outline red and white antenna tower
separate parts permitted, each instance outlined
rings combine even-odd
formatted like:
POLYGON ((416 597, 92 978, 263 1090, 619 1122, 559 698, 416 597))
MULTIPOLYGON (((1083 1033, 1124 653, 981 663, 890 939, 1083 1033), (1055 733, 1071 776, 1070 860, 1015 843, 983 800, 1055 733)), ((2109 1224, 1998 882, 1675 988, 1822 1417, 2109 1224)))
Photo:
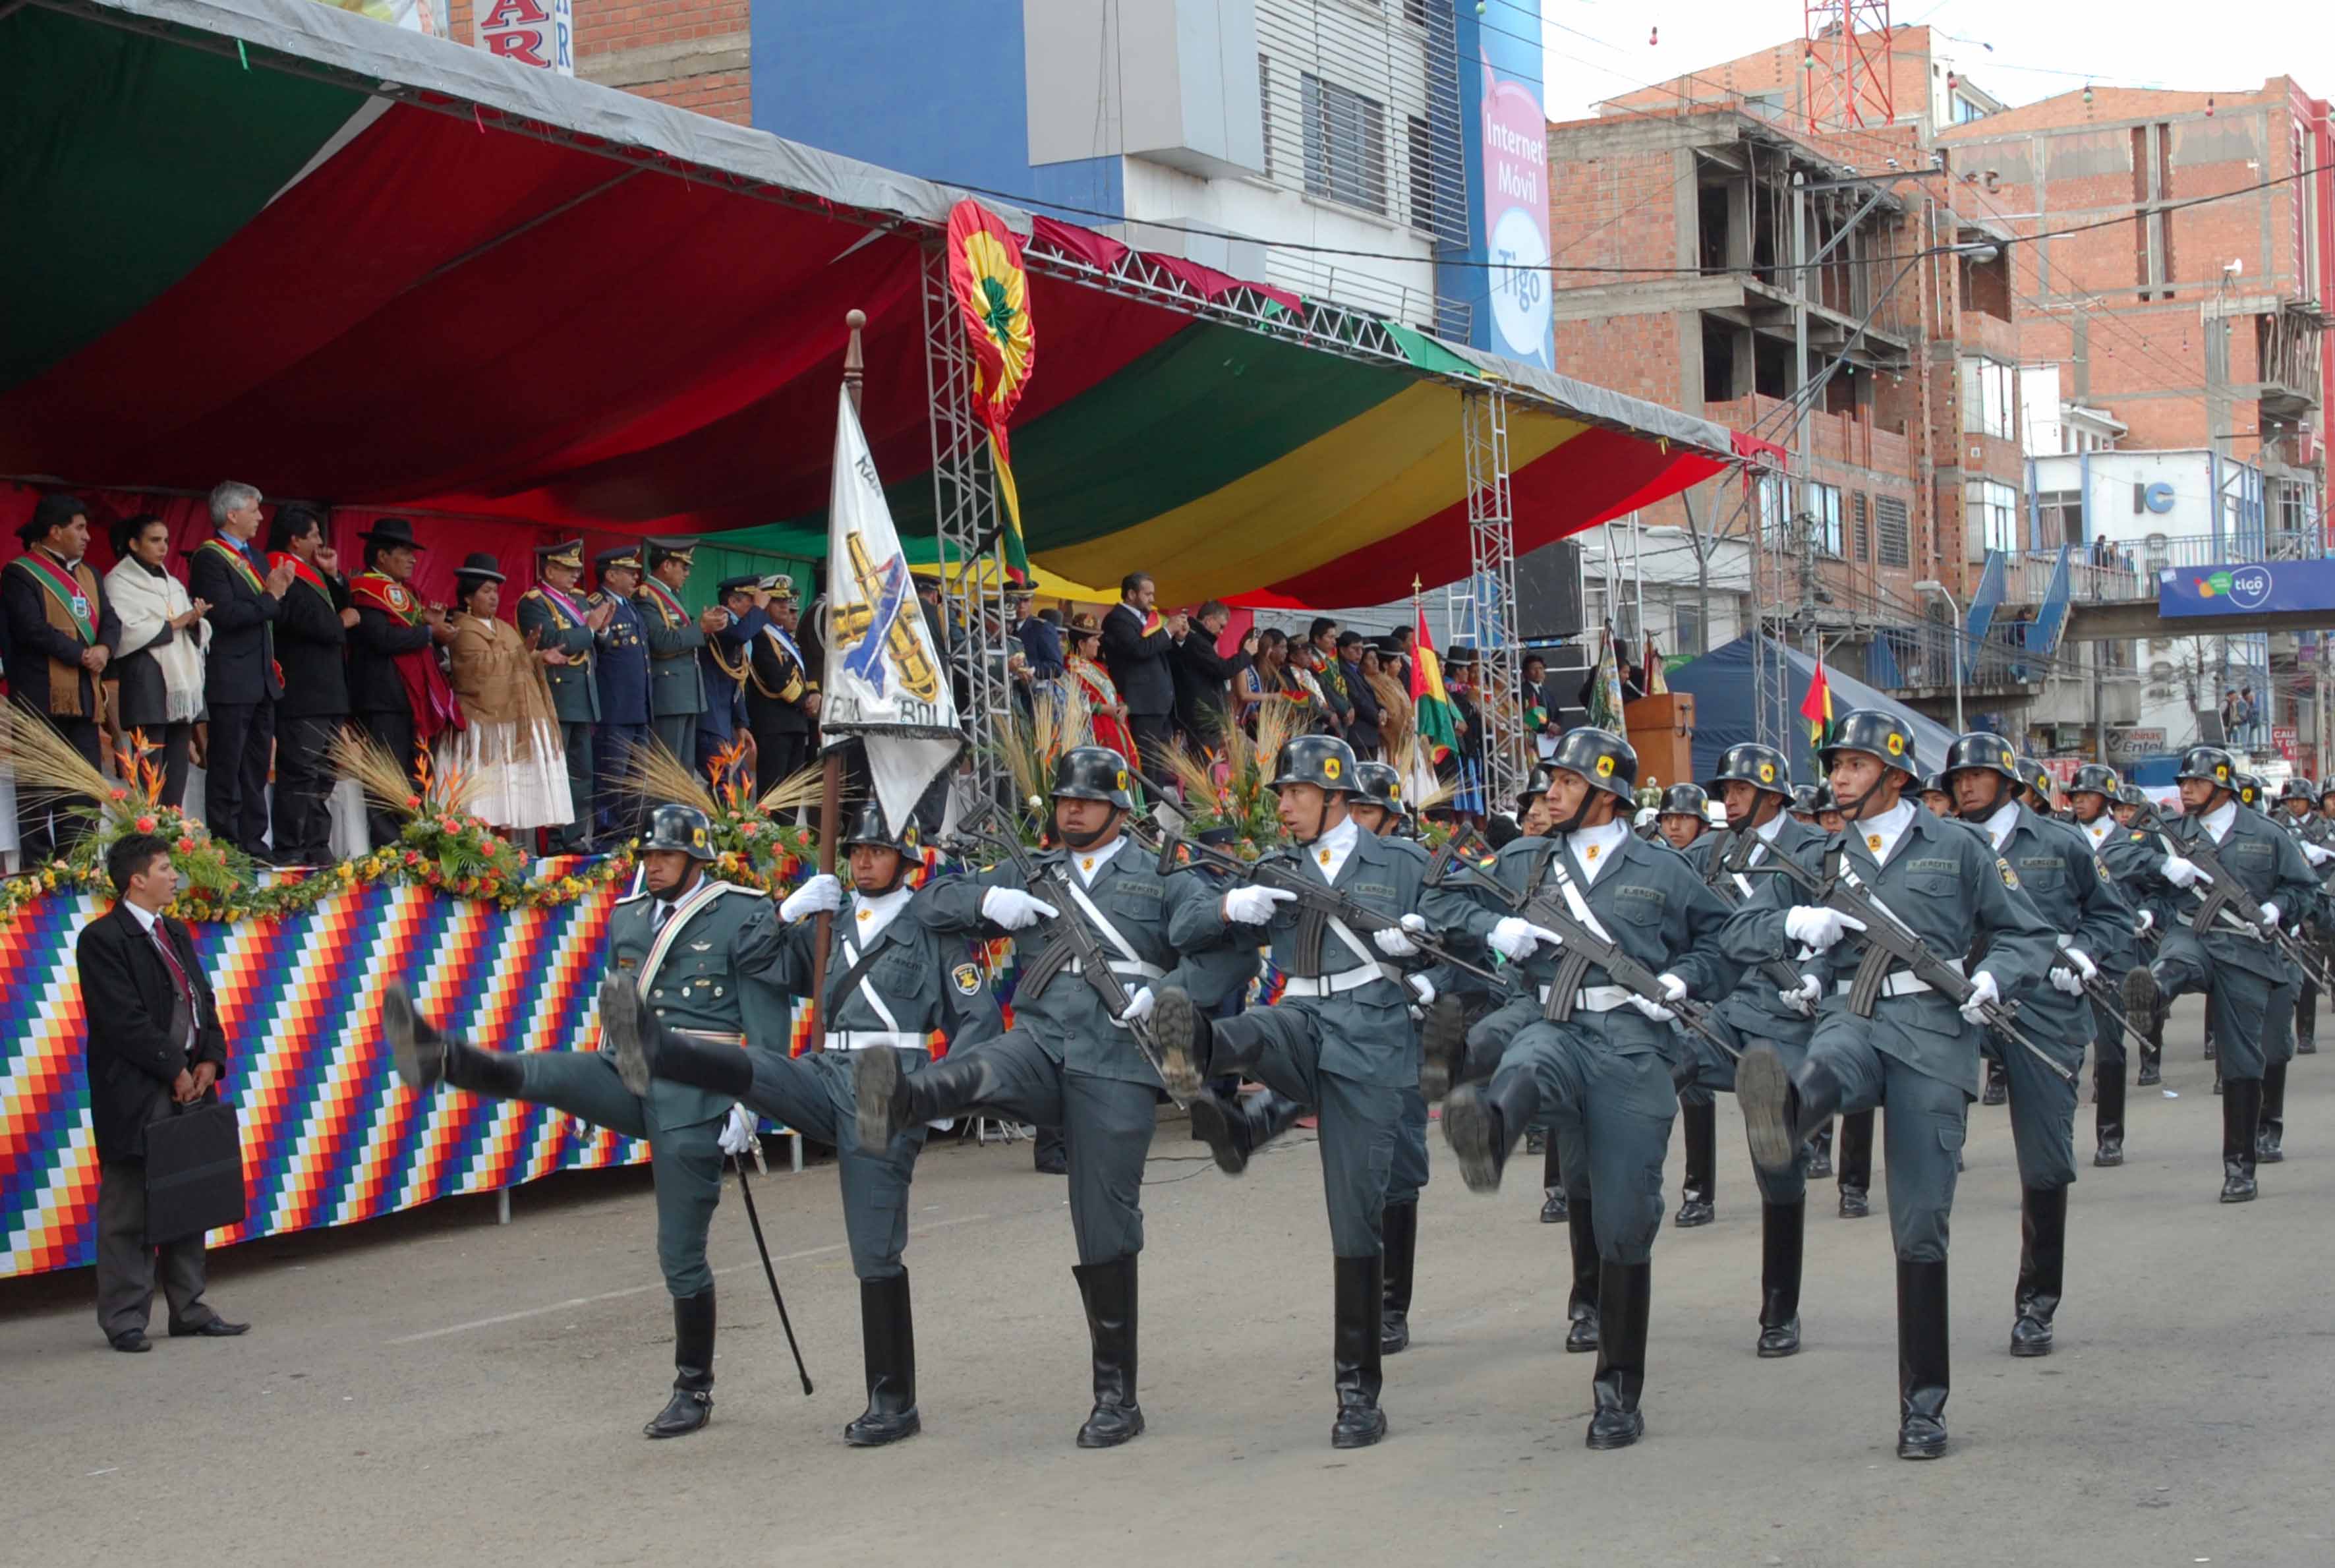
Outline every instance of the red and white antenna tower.
POLYGON ((1894 122, 1894 34, 1889 0, 1804 0, 1804 102, 1810 131, 1884 127, 1894 122))

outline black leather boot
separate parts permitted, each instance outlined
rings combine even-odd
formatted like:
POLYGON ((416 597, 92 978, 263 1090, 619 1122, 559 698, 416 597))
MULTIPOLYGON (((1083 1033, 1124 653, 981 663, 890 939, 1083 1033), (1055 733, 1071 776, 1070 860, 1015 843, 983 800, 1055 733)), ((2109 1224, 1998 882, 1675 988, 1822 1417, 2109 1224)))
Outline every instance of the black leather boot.
POLYGON ((1131 1253, 1108 1263, 1072 1267, 1087 1312, 1092 1351, 1094 1406, 1075 1440, 1080 1448, 1103 1448, 1123 1444, 1144 1431, 1144 1418, 1137 1400, 1138 1288, 1137 1255, 1131 1253))
POLYGON ((1382 1258, 1375 1254, 1366 1257, 1334 1257, 1333 1382, 1339 1408, 1331 1436, 1333 1448, 1345 1449, 1371 1446, 1385 1437, 1388 1420, 1378 1404, 1381 1387, 1381 1315, 1384 1291, 1382 1258))
POLYGON ((1160 1046, 1164 1065, 1163 1077, 1173 1097, 1188 1103, 1198 1096, 1210 1072, 1212 1022, 1180 986, 1163 986, 1158 990, 1150 1022, 1153 1034, 1160 1046))
POLYGON ((1943 1456, 1948 1444, 1943 1414, 1950 1389, 1947 1275, 1946 1262, 1919 1263, 1898 1259, 1896 1268, 1901 1421, 1897 1452, 1901 1459, 1929 1459, 1943 1456))
POLYGON ((859 1145, 863 1149, 882 1150, 903 1128, 957 1114, 982 1100, 988 1070, 976 1051, 951 1055, 912 1074, 903 1070, 898 1051, 889 1047, 874 1047, 852 1052, 859 1145))
POLYGON ((1380 1344, 1382 1356, 1399 1353, 1409 1345, 1408 1312, 1412 1298, 1418 1226, 1418 1203, 1414 1201, 1387 1204, 1382 1212, 1381 1229, 1384 1283, 1381 1317, 1380 1344))
POLYGON ((2153 1010, 2146 1016, 2130 1011, 2130 990, 2127 993, 2127 1017, 2146 1039, 2147 1044, 2142 1049, 2136 1083, 2137 1087, 2152 1087, 2161 1084, 2161 1069, 2165 1013, 2153 1010))
POLYGON ((2124 1162, 2125 1117, 2127 1093, 2124 1064, 2120 1059, 2115 1062, 2098 1061, 2095 1071, 2097 1148, 2092 1164, 2099 1167, 2120 1166, 2124 1162))
POLYGON ((408 1087, 421 1091, 441 1081, 454 1087, 499 1099, 518 1096, 523 1089, 522 1063, 516 1055, 476 1048, 440 1031, 414 1008, 410 992, 401 982, 391 981, 384 987, 382 1004, 383 1030, 399 1077, 408 1087))
POLYGON ((1568 1301, 1569 1327, 1564 1348, 1568 1353, 1584 1353, 1598 1350, 1601 1335, 1599 1292, 1599 1254, 1594 1229, 1593 1197, 1585 1194, 1572 1198, 1567 1221, 1574 1277, 1568 1301))
POLYGON ((1682 1229, 1711 1224, 1715 1217, 1716 1105, 1708 1102, 1698 1105, 1681 1105, 1680 1118, 1684 1136, 1684 1166, 1681 1206, 1674 1218, 1674 1224, 1682 1229))
POLYGON ((1837 1213, 1843 1218, 1867 1217, 1871 1212, 1869 1201, 1875 1136, 1875 1112, 1868 1110, 1844 1115, 1841 1119, 1837 1213))
MULTIPOLYGON (((2314 983, 2305 982, 2297 998, 2294 1024, 2297 1054, 2316 1054, 2315 1023, 2318 1008, 2319 989, 2314 983)), ((2314 942, 2313 946, 2323 954, 2328 949, 2314 942)))
POLYGON ((1457 994, 1440 994, 1425 1009, 1420 1026, 1421 1058, 1420 1093, 1430 1104, 1441 1101, 1455 1085, 1466 1079, 1468 1048, 1464 1004, 1457 994))
POLYGON ((2223 1109, 2224 1181, 2220 1201, 2225 1204, 2253 1201, 2258 1195, 2256 1176, 2257 1146, 2263 1091, 2262 1079, 2233 1079, 2226 1081, 2223 1109))
POLYGON ((1828 1118, 1816 1131, 1808 1141, 1809 1151, 1808 1179, 1816 1180, 1828 1179, 1834 1176, 1833 1153, 1833 1122, 1828 1118))
POLYGON ((1512 1069, 1497 1075, 1488 1086, 1468 1084, 1454 1089, 1446 1101, 1442 1126, 1468 1189, 1481 1194, 1498 1190, 1502 1169, 1516 1138, 1539 1111, 1539 1094, 1531 1072, 1512 1069))
POLYGON ((2289 1064, 2276 1063, 2266 1067, 2261 1088, 2261 1108, 2256 1138, 2257 1161, 2261 1164, 2274 1164, 2282 1162, 2283 1103, 2289 1064))
POLYGON ((711 1419, 716 1316, 714 1288, 710 1286, 697 1295, 673 1298, 676 1376, 669 1403, 644 1428, 646 1437, 660 1439, 685 1435, 702 1428, 711 1419))
POLYGON ((711 1090, 732 1099, 743 1099, 752 1089, 753 1076, 751 1060, 742 1049, 693 1039, 667 1029, 650 1009, 638 1007, 627 1027, 617 1028, 611 1021, 609 1011, 615 984, 613 979, 602 992, 604 1036, 613 1050, 619 1075, 636 1094, 645 1094, 651 1077, 711 1090))
POLYGON ((1241 1175, 1255 1150, 1295 1124, 1307 1107, 1269 1089, 1255 1094, 1237 1095, 1230 1105, 1210 1089, 1204 1089, 1191 1099, 1189 1113, 1193 1137, 1207 1144, 1219 1168, 1228 1175, 1241 1175))
POLYGON ((1542 1224, 1565 1223, 1568 1214, 1569 1201, 1564 1186, 1558 1149, 1555 1138, 1548 1137, 1544 1139, 1544 1202, 1539 1217, 1542 1224))
POLYGON ((1817 1063, 1805 1060, 1797 1070, 1788 1069, 1774 1047, 1760 1044, 1746 1050, 1737 1066, 1737 1097, 1745 1119, 1747 1137, 1755 1166, 1775 1174, 1793 1168, 1804 1139, 1838 1109, 1840 1092, 1829 1071, 1817 1063))
POLYGON ((1762 1204, 1762 1301, 1757 1353, 1763 1360, 1795 1355, 1800 1348, 1799 1301, 1803 1270, 1806 1199, 1788 1205, 1762 1204))
POLYGON ((2053 1320, 2063 1289, 2068 1194, 2065 1187, 2048 1189, 2022 1188, 2022 1243, 2015 1299, 2016 1318, 2010 1341, 2010 1354, 2026 1359, 2050 1354, 2053 1343, 2053 1320))
POLYGON ((1981 1099, 1982 1105, 1990 1107, 2003 1105, 2007 1100, 2007 1072, 2000 1061, 1988 1058, 1985 1062, 1984 1083, 1981 1099))
POLYGON ((1644 1421, 1638 1406, 1644 1381, 1650 1304, 1651 1263, 1629 1264, 1603 1262, 1599 1270, 1599 1318, 1601 1331, 1597 1367, 1593 1384, 1594 1411, 1585 1443, 1592 1449, 1613 1449, 1632 1446, 1644 1435, 1644 1421))
POLYGON ((909 1279, 906 1271, 887 1279, 860 1282, 864 1360, 867 1399, 866 1411, 844 1428, 845 1442, 855 1447, 882 1446, 916 1435, 922 1428, 916 1405, 915 1345, 909 1279))

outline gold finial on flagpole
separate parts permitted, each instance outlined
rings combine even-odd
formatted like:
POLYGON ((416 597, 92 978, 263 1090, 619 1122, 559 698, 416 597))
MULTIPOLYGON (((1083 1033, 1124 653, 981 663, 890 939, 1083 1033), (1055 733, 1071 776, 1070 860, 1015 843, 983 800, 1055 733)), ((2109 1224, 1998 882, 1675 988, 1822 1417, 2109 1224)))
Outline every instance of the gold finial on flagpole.
POLYGON ((843 372, 844 385, 856 414, 860 411, 865 372, 862 335, 867 318, 864 312, 855 308, 847 312, 845 319, 848 333, 843 372))

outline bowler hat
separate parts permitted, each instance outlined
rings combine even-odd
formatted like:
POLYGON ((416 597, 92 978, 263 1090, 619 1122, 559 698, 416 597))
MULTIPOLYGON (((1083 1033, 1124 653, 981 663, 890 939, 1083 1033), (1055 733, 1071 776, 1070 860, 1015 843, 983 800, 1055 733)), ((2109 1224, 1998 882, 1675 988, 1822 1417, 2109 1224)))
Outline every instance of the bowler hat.
POLYGON ((395 517, 383 517, 376 519, 372 526, 359 534, 362 542, 387 547, 402 546, 421 552, 428 547, 414 538, 410 519, 395 517))
POLYGON ((499 558, 490 552, 472 552, 467 556, 456 573, 457 578, 475 578, 500 583, 506 580, 506 576, 500 569, 499 558))

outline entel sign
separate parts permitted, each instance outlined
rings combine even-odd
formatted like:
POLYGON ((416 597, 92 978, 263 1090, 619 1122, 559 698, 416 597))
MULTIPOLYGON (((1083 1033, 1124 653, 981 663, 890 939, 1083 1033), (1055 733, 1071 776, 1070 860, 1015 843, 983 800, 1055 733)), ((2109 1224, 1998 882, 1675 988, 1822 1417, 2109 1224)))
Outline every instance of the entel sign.
POLYGON ((475 10, 477 44, 497 56, 574 76, 574 38, 571 0, 479 0, 475 10))

